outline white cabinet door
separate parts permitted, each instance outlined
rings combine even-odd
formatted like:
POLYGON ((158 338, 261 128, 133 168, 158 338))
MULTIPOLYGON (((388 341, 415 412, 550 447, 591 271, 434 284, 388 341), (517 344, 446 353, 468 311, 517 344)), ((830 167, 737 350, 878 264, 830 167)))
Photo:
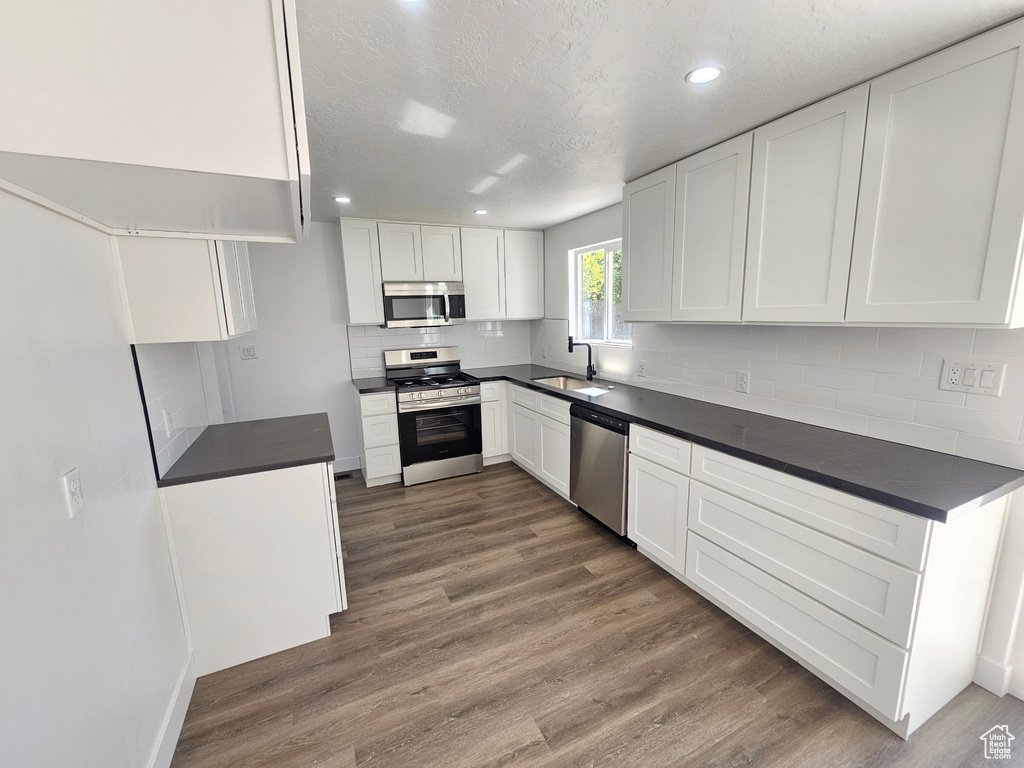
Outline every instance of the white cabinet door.
POLYGON ((751 163, 752 133, 747 133, 677 163, 673 280, 671 320, 678 321, 739 322, 741 318, 744 262, 751 163))
POLYGON ((537 474, 543 480, 567 497, 569 493, 570 457, 570 426, 541 416, 538 423, 538 433, 539 437, 537 474))
POLYGON ((507 230, 504 232, 505 260, 506 318, 511 319, 539 319, 544 317, 544 257, 543 232, 507 230))
POLYGON ((509 439, 509 450, 514 461, 532 474, 538 474, 539 428, 543 417, 519 405, 513 405, 511 417, 511 433, 509 439))
POLYGON ((503 230, 475 228, 461 228, 461 239, 463 262, 463 279, 466 295, 467 320, 492 320, 505 318, 505 260, 503 230))
POLYGON ((801 110, 754 130, 754 139, 743 313, 743 321, 831 323, 844 320, 869 86, 863 85, 801 110))
POLYGON ((624 185, 622 242, 623 252, 622 293, 622 317, 624 321, 667 321, 671 319, 672 269, 675 198, 675 166, 669 166, 624 185))
POLYGON ((1024 190, 1024 22, 1015 22, 873 80, 846 320, 861 322, 1006 324, 1020 251, 1024 190))
POLYGON ((236 242, 235 246, 236 258, 243 311, 246 319, 246 326, 248 331, 257 331, 258 327, 247 242, 236 242))
MULTIPOLYGON (((244 334, 250 330, 245 310, 244 297, 246 290, 251 291, 251 279, 244 287, 242 260, 234 242, 230 241, 217 241, 216 244, 227 326, 229 336, 244 334)), ((248 266, 246 257, 244 273, 248 277, 248 266)))
POLYGON ((380 250, 381 272, 384 281, 424 281, 423 259, 421 247, 420 225, 380 222, 378 227, 380 250))
POLYGON ((461 242, 460 229, 456 227, 428 226, 420 226, 422 247, 423 279, 429 282, 445 282, 450 281, 459 282, 463 281, 461 242))
POLYGON ((504 403, 500 400, 481 403, 481 417, 483 448, 483 458, 503 455, 508 452, 507 442, 505 438, 506 422, 504 403))
POLYGON ((340 222, 345 284, 349 314, 349 323, 355 325, 365 324, 382 325, 384 320, 381 266, 377 223, 373 221, 341 218, 340 222))
POLYGON ((642 550, 650 554, 681 576, 685 571, 685 558, 688 492, 689 478, 630 453, 629 464, 627 522, 628 537, 642 550))

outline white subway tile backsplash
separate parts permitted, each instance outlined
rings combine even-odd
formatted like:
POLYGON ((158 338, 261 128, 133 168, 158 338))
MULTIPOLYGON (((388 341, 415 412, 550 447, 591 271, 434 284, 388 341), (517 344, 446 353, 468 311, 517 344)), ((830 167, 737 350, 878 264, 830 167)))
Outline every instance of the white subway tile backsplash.
POLYGON ((991 463, 1014 467, 1020 469, 1024 469, 1024 443, 999 440, 962 432, 959 436, 956 446, 956 454, 991 463))
MULTIPOLYGON (((962 329, 768 326, 707 326, 684 324, 634 324, 632 348, 596 348, 599 375, 653 389, 766 414, 999 463, 1024 462, 1024 450, 1018 442, 1024 414, 1024 332, 962 329), (937 389, 943 361, 955 354, 1008 363, 1003 398, 967 395, 937 389), (742 369, 750 373, 749 394, 735 393, 735 374, 742 369), (636 379, 636 365, 641 359, 647 363, 648 378, 636 379)), ((581 354, 570 356, 565 352, 566 320, 533 321, 528 337, 533 362, 582 372, 581 354), (541 347, 549 346, 549 358, 541 359, 541 347)))
POLYGON ((803 366, 782 363, 762 361, 751 361, 750 370, 751 375, 755 377, 795 383, 802 383, 804 375, 804 370, 803 366))
POLYGON ((915 375, 920 373, 923 354, 918 352, 895 350, 882 350, 866 347, 843 347, 839 366, 850 369, 892 373, 911 374, 915 375))
POLYGON ((908 422, 913 420, 915 401, 869 393, 845 391, 838 391, 835 405, 836 409, 908 422))
POLYGON ((905 444, 946 453, 954 453, 957 442, 958 433, 954 431, 876 417, 869 417, 866 434, 872 437, 905 444))
POLYGON ((864 434, 867 426, 868 416, 860 414, 803 404, 800 409, 800 421, 806 423, 833 429, 859 434, 864 434))
POLYGON ((779 345, 777 358, 780 363, 787 363, 825 367, 838 367, 841 349, 837 347, 779 345))
POLYGON ((839 390, 844 390, 868 392, 873 388, 876 374, 872 372, 837 368, 823 368, 812 366, 805 367, 804 383, 816 386, 830 387, 839 390))
POLYGON ((936 402, 954 405, 963 405, 966 397, 965 393, 940 390, 938 378, 911 376, 898 374, 878 373, 875 377, 874 392, 879 394, 912 399, 922 401, 936 402))
POLYGON ((137 345, 136 351, 151 428, 151 441, 157 457, 159 473, 163 474, 199 436, 209 423, 196 343, 191 343, 137 345), (170 437, 166 436, 163 413, 166 409, 171 414, 174 430, 170 437))
POLYGON ((834 389, 818 387, 788 382, 780 381, 775 384, 775 398, 826 408, 831 408, 835 406, 837 393, 834 389))
POLYGON ((917 405, 914 417, 914 422, 1003 440, 1017 440, 1020 432, 1022 416, 969 408, 926 402, 917 405))

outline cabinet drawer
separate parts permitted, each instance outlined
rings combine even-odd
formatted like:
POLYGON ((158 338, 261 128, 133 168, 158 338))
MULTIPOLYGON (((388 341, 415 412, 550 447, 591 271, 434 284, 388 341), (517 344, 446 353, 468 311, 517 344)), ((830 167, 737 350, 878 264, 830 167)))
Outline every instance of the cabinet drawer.
POLYGON ((537 402, 538 404, 537 409, 539 413, 563 424, 568 425, 570 422, 569 410, 570 406, 570 402, 542 394, 538 394, 537 402))
POLYGON ((362 423, 364 449, 376 448, 385 446, 398 445, 399 441, 397 414, 392 414, 363 418, 362 423))
POLYGON ((386 393, 372 394, 360 396, 360 402, 361 416, 364 417, 397 413, 396 398, 393 392, 386 393))
POLYGON ((908 647, 921 576, 917 573, 718 490, 694 481, 689 490, 688 528, 822 603, 904 648, 908 647))
POLYGON ((776 643, 829 682, 833 682, 892 720, 899 719, 900 697, 908 661, 908 653, 692 532, 687 536, 686 575, 688 579, 743 621, 776 643))
POLYGON ((364 452, 365 462, 364 472, 366 479, 373 479, 393 475, 398 475, 402 472, 400 452, 398 445, 369 449, 364 452))
POLYGON ((480 386, 481 396, 482 401, 485 402, 500 400, 501 396, 501 389, 504 382, 498 381, 494 381, 492 382, 482 382, 480 386))
POLYGON ((928 520, 865 500, 815 483, 791 476, 700 446, 694 446, 690 477, 853 545, 869 551, 918 571, 923 570, 924 558, 931 528, 928 520))
POLYGON ((513 385, 511 388, 511 399, 513 404, 517 404, 535 411, 538 411, 538 403, 539 393, 522 387, 513 385))
POLYGON ((690 475, 691 443, 638 425, 631 425, 629 439, 629 452, 676 472, 690 475))

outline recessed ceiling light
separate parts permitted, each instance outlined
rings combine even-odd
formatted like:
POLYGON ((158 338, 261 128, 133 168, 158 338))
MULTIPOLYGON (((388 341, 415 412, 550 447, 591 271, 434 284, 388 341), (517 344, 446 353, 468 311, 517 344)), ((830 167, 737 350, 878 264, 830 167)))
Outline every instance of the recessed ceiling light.
POLYGON ((340 196, 335 196, 335 201, 342 204, 347 204, 351 202, 350 197, 340 196))
POLYGON ((710 82, 714 80, 720 76, 722 72, 721 68, 713 66, 701 66, 693 70, 686 75, 686 80, 691 83, 696 84, 702 84, 710 82))
POLYGON ((488 211, 485 209, 477 209, 473 212, 477 215, 487 215, 488 211))

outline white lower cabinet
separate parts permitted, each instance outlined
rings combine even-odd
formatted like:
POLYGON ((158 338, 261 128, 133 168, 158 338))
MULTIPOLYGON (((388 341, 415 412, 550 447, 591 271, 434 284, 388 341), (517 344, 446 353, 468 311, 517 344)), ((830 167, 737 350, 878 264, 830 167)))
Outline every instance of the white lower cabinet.
POLYGON ((358 395, 358 406, 361 417, 359 421, 362 450, 361 467, 367 487, 371 487, 400 481, 402 472, 396 397, 393 392, 358 395))
POLYGON ((635 425, 630 437, 628 534, 639 550, 822 678, 902 737, 908 736, 973 681, 978 661, 978 645, 1008 496, 947 522, 938 523, 767 468, 635 425))
POLYGON ((329 615, 343 609, 347 603, 335 502, 332 491, 333 477, 330 464, 314 464, 167 487, 160 489, 179 597, 192 643, 198 675, 204 675, 330 635, 329 615))
POLYGON ((512 404, 510 417, 509 450, 513 461, 567 499, 569 491, 570 434, 568 411, 568 402, 516 386, 512 386, 510 399, 512 404))
POLYGON ((657 465, 632 453, 629 458, 627 527, 628 538, 637 544, 639 550, 680 576, 684 573, 686 538, 687 504, 689 481, 687 477, 657 465))
POLYGON ((509 461, 509 427, 507 385, 504 381, 494 381, 481 383, 481 415, 482 451, 485 464, 509 461))
POLYGON ((564 496, 569 495, 570 454, 570 426, 546 417, 542 416, 538 423, 539 446, 537 471, 541 479, 564 496))

